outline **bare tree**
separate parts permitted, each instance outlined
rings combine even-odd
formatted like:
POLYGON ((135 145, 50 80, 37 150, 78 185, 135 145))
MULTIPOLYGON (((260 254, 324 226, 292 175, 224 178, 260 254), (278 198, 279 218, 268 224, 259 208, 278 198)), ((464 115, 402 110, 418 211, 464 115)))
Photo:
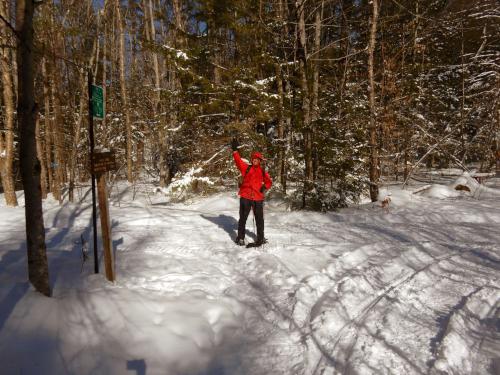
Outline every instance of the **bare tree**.
POLYGON ((298 22, 298 26, 297 30, 298 34, 297 41, 298 45, 297 52, 299 63, 300 84, 302 99, 302 122, 304 138, 304 148, 305 166, 304 185, 303 206, 306 206, 306 193, 312 190, 313 186, 313 174, 312 151, 312 134, 311 125, 310 102, 310 92, 308 84, 307 63, 307 39, 305 17, 305 8, 304 6, 305 0, 296 0, 295 5, 298 22))
POLYGON ((44 125, 45 135, 44 139, 45 147, 45 164, 47 167, 47 178, 41 180, 42 188, 42 192, 48 190, 53 191, 53 186, 55 178, 53 174, 54 170, 52 167, 52 136, 52 124, 50 110, 50 90, 47 59, 43 57, 41 66, 42 66, 43 87, 44 105, 44 125), (46 187, 48 183, 48 189, 46 187))
MULTIPOLYGON (((283 192, 286 193, 286 168, 285 155, 286 145, 285 130, 286 124, 285 105, 285 93, 284 86, 288 85, 288 81, 285 82, 286 78, 282 67, 281 60, 276 63, 276 80, 278 95, 278 144, 277 167, 277 179, 280 183, 283 192)), ((288 35, 288 26, 285 17, 286 19, 285 5, 283 0, 278 0, 277 17, 281 25, 279 32, 275 33, 274 39, 277 46, 280 46, 283 51, 284 49, 282 44, 284 44, 283 35, 288 35)))
MULTIPOLYGON (((319 83, 320 71, 319 62, 321 43, 321 33, 324 1, 321 1, 321 6, 318 6, 315 13, 315 24, 314 47, 313 54, 315 57, 315 61, 313 67, 313 84, 312 89, 311 112, 311 120, 313 124, 319 119, 319 107, 318 103, 319 93, 319 83)), ((316 180, 318 164, 315 142, 315 135, 314 124, 311 127, 311 152, 313 180, 316 180)))
MULTIPOLYGON (((167 183, 167 172, 168 174, 166 163, 166 139, 165 122, 161 120, 165 117, 161 113, 161 95, 160 88, 161 82, 159 61, 157 52, 153 49, 151 53, 154 75, 153 115, 155 121, 158 120, 159 132, 159 150, 160 154, 159 158, 160 180, 160 186, 165 187, 167 183)), ((154 16, 154 9, 152 0, 144 0, 143 3, 145 18, 145 30, 146 40, 152 45, 154 45, 156 38, 156 30, 154 16)))
POLYGON ((368 67, 369 89, 370 120, 369 129, 370 162, 369 167, 370 193, 370 197, 372 201, 376 201, 378 198, 379 163, 378 153, 377 130, 376 112, 375 103, 374 61, 374 52, 376 44, 376 36, 379 11, 379 0, 372 0, 372 7, 373 11, 371 20, 369 41, 368 48, 368 67))
POLYGON ((33 26, 34 0, 18 0, 16 11, 16 29, 18 36, 17 54, 18 72, 18 124, 20 131, 20 158, 21 170, 25 199, 25 212, 28 259, 28 273, 30 281, 37 291, 47 296, 51 295, 46 250, 40 179, 40 163, 37 159, 35 133, 37 107, 34 100, 33 47, 33 37, 34 33, 33 26))
POLYGON ((120 2, 119 0, 115 0, 115 11, 119 37, 119 51, 118 56, 119 60, 120 86, 122 105, 122 109, 124 113, 127 138, 127 145, 126 149, 127 161, 127 180, 132 183, 133 179, 132 150, 132 127, 130 118, 127 89, 126 85, 125 62, 126 57, 125 44, 125 27, 121 12, 120 2))
MULTIPOLYGON (((8 206, 17 206, 17 202, 13 172, 14 148, 14 98, 11 65, 11 55, 9 49, 10 40, 9 35, 10 31, 4 22, 0 20, 0 69, 2 78, 3 94, 3 98, 5 109, 5 128, 0 130, 0 170, 1 180, 4 191, 5 201, 8 206)), ((10 17, 8 5, 5 1, 0 1, 0 14, 4 20, 8 20, 10 17)))

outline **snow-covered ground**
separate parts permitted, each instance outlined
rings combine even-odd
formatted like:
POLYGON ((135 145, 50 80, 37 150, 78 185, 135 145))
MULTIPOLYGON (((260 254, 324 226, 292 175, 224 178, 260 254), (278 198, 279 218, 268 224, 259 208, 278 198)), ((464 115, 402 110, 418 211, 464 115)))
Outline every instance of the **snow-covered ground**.
MULTIPOLYGON (((88 192, 79 204, 45 202, 46 237, 53 298, 46 298, 34 292, 27 281, 27 264, 24 237, 24 208, 0 207, 0 374, 15 374, 260 375, 283 374, 500 374, 500 180, 490 179, 488 188, 475 184, 469 177, 463 177, 452 186, 432 186, 416 194, 395 188, 382 192, 381 198, 391 195, 388 213, 377 204, 367 204, 333 213, 290 212, 280 200, 271 200, 265 208, 267 244, 262 248, 244 249, 233 244, 237 222, 238 200, 235 194, 222 193, 186 204, 170 204, 157 193, 146 195, 125 184, 112 191, 111 212, 117 281, 111 285, 102 274, 94 275, 92 258, 82 264, 80 236, 91 242, 91 206, 88 192), (468 185, 471 193, 452 189, 458 184, 468 185)), ((247 240, 254 236, 253 222, 249 217, 247 240)))

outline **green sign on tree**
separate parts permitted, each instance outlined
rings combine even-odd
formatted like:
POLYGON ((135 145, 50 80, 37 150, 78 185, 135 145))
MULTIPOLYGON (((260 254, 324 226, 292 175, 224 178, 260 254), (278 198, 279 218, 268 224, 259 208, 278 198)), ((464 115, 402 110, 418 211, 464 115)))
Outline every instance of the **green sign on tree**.
POLYGON ((104 117, 104 107, 103 88, 100 86, 93 85, 91 86, 92 96, 92 116, 95 118, 99 119, 103 119, 104 117))

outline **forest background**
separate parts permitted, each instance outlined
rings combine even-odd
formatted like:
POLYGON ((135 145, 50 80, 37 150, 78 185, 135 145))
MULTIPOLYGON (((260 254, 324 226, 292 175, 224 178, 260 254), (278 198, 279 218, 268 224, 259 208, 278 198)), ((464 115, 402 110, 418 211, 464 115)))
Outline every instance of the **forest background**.
MULTIPOLYGON (((40 166, 42 198, 51 192, 56 200, 75 200, 74 187, 89 182, 87 73, 90 69, 94 83, 104 86, 106 118, 95 121, 96 146, 116 152, 119 169, 113 177, 135 183, 152 179, 163 188, 187 174, 193 177, 188 188, 197 194, 237 179, 230 155, 229 141, 236 136, 242 144, 242 155, 258 149, 267 156, 266 167, 274 178, 275 190, 284 192, 299 207, 326 210, 344 206, 366 193, 376 200, 381 177, 404 182, 416 167, 467 167, 467 163, 478 162, 481 170, 490 171, 500 148, 500 3, 496 0, 271 0, 59 0, 34 2, 33 76, 36 117, 36 150, 40 166)), ((0 49, 1 53, 0 160, 1 183, 8 205, 17 205, 15 190, 22 189, 17 120, 18 80, 16 1, 0 0, 0 49)))

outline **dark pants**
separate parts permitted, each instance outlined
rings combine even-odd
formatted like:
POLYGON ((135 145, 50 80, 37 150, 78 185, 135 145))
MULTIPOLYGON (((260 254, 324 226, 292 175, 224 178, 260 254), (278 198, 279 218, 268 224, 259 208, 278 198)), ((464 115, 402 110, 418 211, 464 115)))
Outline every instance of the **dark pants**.
POLYGON ((264 239, 264 226, 263 205, 263 201, 254 201, 243 198, 240 198, 239 223, 238 221, 238 239, 245 239, 245 228, 247 219, 249 214, 252 209, 254 210, 256 224, 257 230, 257 242, 262 242, 264 239))

